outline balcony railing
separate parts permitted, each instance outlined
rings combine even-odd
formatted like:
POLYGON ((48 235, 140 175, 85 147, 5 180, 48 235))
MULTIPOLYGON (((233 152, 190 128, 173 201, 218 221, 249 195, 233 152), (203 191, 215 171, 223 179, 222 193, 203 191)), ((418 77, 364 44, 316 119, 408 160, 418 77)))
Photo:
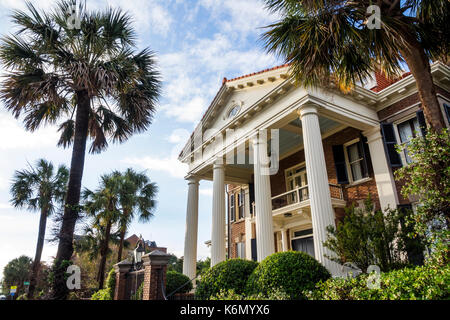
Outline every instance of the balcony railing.
MULTIPOLYGON (((287 209, 292 207, 296 207, 309 200, 310 199, 308 186, 303 186, 305 187, 298 188, 276 196, 272 198, 272 211, 279 211, 285 208, 287 209)), ((340 185, 330 184, 330 190, 331 198, 337 200, 344 200, 343 191, 340 185)), ((256 214, 256 207, 254 202, 253 205, 253 213, 256 214)))

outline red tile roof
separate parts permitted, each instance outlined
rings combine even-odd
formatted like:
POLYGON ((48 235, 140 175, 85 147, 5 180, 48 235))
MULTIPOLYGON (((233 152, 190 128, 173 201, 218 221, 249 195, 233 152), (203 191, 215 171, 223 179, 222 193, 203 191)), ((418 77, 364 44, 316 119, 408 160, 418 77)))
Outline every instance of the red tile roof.
POLYGON ((377 86, 371 89, 373 91, 378 93, 379 92, 390 86, 395 83, 408 76, 412 73, 408 72, 407 72, 403 74, 399 77, 394 79, 390 79, 386 77, 386 75, 382 72, 376 72, 375 74, 376 78, 377 86))
POLYGON ((282 65, 267 69, 257 72, 241 76, 236 78, 230 79, 224 78, 224 84, 228 82, 230 82, 246 78, 261 74, 283 68, 287 67, 291 64, 286 64, 282 65))

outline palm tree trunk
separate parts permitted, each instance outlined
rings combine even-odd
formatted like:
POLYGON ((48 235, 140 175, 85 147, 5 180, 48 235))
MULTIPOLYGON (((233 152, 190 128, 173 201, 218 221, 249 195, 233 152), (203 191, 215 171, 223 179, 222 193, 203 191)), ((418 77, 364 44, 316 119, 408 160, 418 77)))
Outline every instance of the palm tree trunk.
POLYGON ((124 214, 123 220, 125 225, 121 226, 120 241, 118 252, 118 256, 117 263, 121 262, 122 261, 122 257, 124 244, 124 239, 126 234, 127 228, 126 221, 127 223, 129 214, 128 210, 123 210, 123 216, 124 214))
POLYGON ((79 215, 78 208, 80 199, 81 187, 85 159, 90 107, 90 100, 87 90, 77 92, 77 110, 75 124, 75 133, 71 165, 70 174, 62 224, 59 236, 59 243, 58 250, 55 262, 54 273, 54 280, 52 294, 52 299, 65 300, 68 293, 68 289, 65 282, 65 274, 66 270, 63 270, 61 264, 65 261, 71 260, 73 252, 73 237, 76 223, 79 215))
POLYGON ((440 106, 437 98, 436 91, 431 72, 429 60, 420 44, 415 39, 410 42, 410 48, 405 50, 400 50, 412 74, 416 80, 418 90, 420 99, 424 113, 426 119, 431 128, 438 132, 440 132, 445 126, 440 106))
POLYGON ((99 290, 103 289, 104 286, 105 274, 106 261, 109 247, 110 236, 111 230, 112 225, 111 220, 109 220, 106 227, 104 240, 101 251, 101 261, 100 261, 98 277, 99 281, 99 290))
POLYGON ((118 252, 118 256, 117 263, 118 263, 122 261, 122 257, 124 244, 124 238, 126 233, 126 229, 124 228, 125 229, 121 230, 120 237, 120 242, 118 252))
POLYGON ((38 274, 39 276, 40 265, 43 249, 45 239, 46 227, 48 215, 48 211, 45 207, 41 211, 38 238, 34 261, 32 267, 32 273, 30 281, 30 285, 28 295, 30 299, 33 299, 34 293, 37 284, 38 274))

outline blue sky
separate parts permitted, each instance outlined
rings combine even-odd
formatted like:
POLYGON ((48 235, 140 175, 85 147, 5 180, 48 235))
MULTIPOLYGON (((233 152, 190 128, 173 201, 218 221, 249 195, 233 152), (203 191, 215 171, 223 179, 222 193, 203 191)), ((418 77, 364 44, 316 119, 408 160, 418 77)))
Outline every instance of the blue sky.
MULTIPOLYGON (((83 185, 95 189, 100 175, 116 169, 123 170, 130 167, 140 170, 147 170, 148 174, 160 187, 159 202, 155 218, 148 224, 133 224, 130 231, 158 243, 179 256, 183 255, 187 185, 183 178, 187 170, 177 160, 177 156, 191 132, 221 85, 223 77, 231 78, 277 65, 281 62, 264 52, 259 37, 263 30, 257 28, 265 26, 278 19, 265 10, 261 0, 112 0, 87 0, 87 9, 100 9, 108 6, 119 7, 130 12, 135 18, 135 24, 139 34, 139 44, 141 48, 148 46, 157 53, 159 66, 164 80, 163 94, 154 123, 148 132, 135 136, 124 145, 111 145, 107 152, 87 157, 83 185)), ((27 161, 32 163, 39 158, 46 158, 56 164, 70 164, 70 150, 63 150, 56 147, 58 136, 55 127, 48 127, 32 134, 25 132, 20 122, 16 120, 0 104, 0 271, 12 259, 23 254, 34 257, 39 218, 38 214, 12 209, 9 205, 9 184, 14 171, 26 167, 27 161)), ((212 183, 202 182, 200 187, 199 258, 205 258, 210 254, 203 242, 210 239, 212 183)), ((24 0, 0 0, 0 33, 4 35, 12 31, 8 16, 12 8, 24 8, 24 0)), ((56 252, 56 247, 46 244, 43 259, 48 261, 56 252)), ((34 1, 39 8, 47 9, 53 4, 51 0, 34 1)))

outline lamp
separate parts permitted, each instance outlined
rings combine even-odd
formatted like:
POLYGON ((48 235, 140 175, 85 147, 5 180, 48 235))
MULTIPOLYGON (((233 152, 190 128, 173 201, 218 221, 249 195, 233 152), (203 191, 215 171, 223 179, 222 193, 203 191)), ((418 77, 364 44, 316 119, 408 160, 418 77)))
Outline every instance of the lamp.
POLYGON ((138 241, 138 242, 136 247, 134 251, 134 262, 135 268, 136 270, 140 270, 142 267, 142 258, 145 253, 144 244, 144 242, 142 238, 138 241))

